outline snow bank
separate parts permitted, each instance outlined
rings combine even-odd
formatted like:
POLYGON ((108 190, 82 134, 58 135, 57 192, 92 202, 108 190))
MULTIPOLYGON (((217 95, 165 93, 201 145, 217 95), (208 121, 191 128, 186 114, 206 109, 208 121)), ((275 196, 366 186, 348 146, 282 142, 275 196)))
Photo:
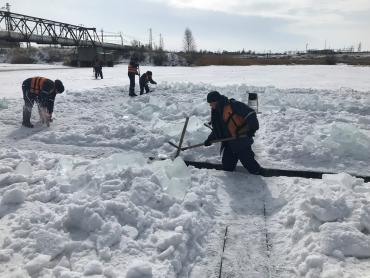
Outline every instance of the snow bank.
MULTIPOLYGON (((145 275, 149 277, 187 277, 192 267, 206 254, 205 242, 215 225, 215 216, 220 210, 218 197, 217 185, 208 178, 209 172, 185 167, 182 159, 149 162, 148 157, 173 157, 176 151, 167 141, 177 143, 186 117, 190 119, 183 146, 203 142, 211 131, 202 124, 210 120, 210 109, 205 97, 209 91, 214 90, 247 103, 249 92, 258 93, 260 129, 256 134, 254 148, 258 161, 265 167, 310 169, 343 172, 337 175, 324 175, 322 180, 297 179, 280 177, 263 179, 251 187, 260 188, 262 182, 266 182, 267 227, 272 244, 271 265, 290 271, 291 277, 361 277, 369 268, 368 248, 370 225, 370 185, 345 173, 370 174, 369 140, 370 108, 368 68, 341 67, 239 67, 155 68, 154 77, 158 84, 154 93, 134 98, 128 98, 128 78, 122 78, 120 67, 104 69, 106 78, 96 81, 86 69, 56 70, 38 70, 39 74, 63 80, 67 90, 57 97, 52 126, 46 129, 38 121, 37 111, 32 117, 35 129, 20 128, 23 103, 19 84, 30 75, 30 71, 2 71, 2 94, 7 93, 6 108, 0 110, 0 273, 6 277, 79 277, 83 276, 130 277, 145 275)), ((182 158, 200 161, 220 162, 219 145, 206 148, 196 148, 181 153, 182 158)), ((223 181, 226 189, 231 179, 237 184, 238 175, 230 174, 223 181)), ((242 207, 246 204, 235 203, 231 208, 242 207)))
MULTIPOLYGON (((14 158, 3 156, 3 160, 13 160, 16 169, 6 174, 10 177, 32 172, 33 176, 20 175, 27 181, 22 183, 13 182, 11 178, 0 190, 2 194, 1 204, 3 219, 16 233, 7 233, 3 239, 3 246, 0 250, 0 260, 4 263, 0 270, 10 274, 8 267, 20 260, 29 276, 48 277, 53 273, 58 277, 75 277, 101 275, 108 277, 174 277, 187 274, 198 257, 203 255, 202 242, 211 226, 212 212, 203 210, 183 201, 187 192, 193 185, 191 179, 192 174, 181 159, 160 161, 149 164, 140 153, 130 152, 123 152, 92 160, 67 156, 54 156, 52 168, 47 162, 51 159, 50 155, 39 153, 37 157, 37 164, 27 160, 23 154, 14 158), (47 169, 42 179, 35 179, 34 175, 47 169), (14 214, 8 208, 16 203, 18 212, 14 214), (139 254, 140 263, 133 263, 139 254)), ((213 198, 203 199, 204 194, 211 196, 206 190, 193 195, 193 204, 202 202, 206 208, 213 198)))
MULTIPOLYGON (((271 210, 272 215, 270 221, 279 225, 273 227, 270 231, 274 235, 272 240, 275 244, 273 249, 274 256, 289 260, 294 264, 298 274, 303 277, 342 277, 349 265, 358 263, 362 260, 370 258, 370 237, 369 232, 370 208, 370 184, 344 173, 332 175, 324 175, 322 180, 301 181, 299 178, 289 182, 286 178, 280 178, 280 182, 270 188, 274 192, 274 197, 271 196, 267 203, 271 210), (291 249, 279 250, 280 245, 286 246, 291 245, 291 249), (286 204, 282 207, 278 206, 284 201, 286 204), (275 203, 280 210, 276 211, 275 203)), ((359 277, 363 277, 359 269, 359 277)))
MULTIPOLYGON (((151 156, 172 156, 175 151, 167 142, 178 142, 186 116, 191 117, 184 140, 184 146, 203 142, 210 132, 203 124, 210 120, 210 108, 206 101, 206 95, 211 90, 217 90, 228 96, 247 103, 249 92, 258 93, 260 130, 256 134, 254 148, 258 161, 266 167, 274 167, 305 168, 338 172, 342 171, 366 175, 370 170, 370 159, 366 152, 370 147, 369 117, 370 113, 369 93, 346 89, 335 90, 301 89, 280 89, 273 87, 257 87, 244 84, 231 84, 222 87, 201 83, 171 83, 161 82, 157 87, 156 92, 133 99, 127 97, 126 87, 116 87, 87 89, 83 91, 69 90, 57 98, 55 117, 55 122, 50 129, 36 129, 31 134, 24 130, 14 131, 10 136, 43 143, 42 146, 36 143, 35 148, 51 148, 67 146, 67 152, 81 152, 88 148, 101 149, 106 148, 145 153, 151 156)), ((182 157, 192 160, 219 162, 220 158, 217 145, 212 147, 193 149, 183 152, 182 157)), ((10 103, 11 109, 1 110, 4 123, 18 124, 12 111, 20 111, 22 105, 21 101, 10 103)), ((37 113, 33 113, 33 120, 39 128, 37 121, 37 113)))
POLYGON ((370 258, 370 236, 363 233, 356 228, 347 224, 339 223, 326 223, 320 227, 321 239, 320 243, 323 253, 328 256, 345 257, 370 258))

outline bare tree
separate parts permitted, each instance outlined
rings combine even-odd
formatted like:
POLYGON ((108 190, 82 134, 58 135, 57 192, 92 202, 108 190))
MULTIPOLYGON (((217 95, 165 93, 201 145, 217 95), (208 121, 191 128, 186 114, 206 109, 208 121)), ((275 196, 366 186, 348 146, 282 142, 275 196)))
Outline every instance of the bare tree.
POLYGON ((190 29, 188 28, 185 29, 183 44, 184 42, 184 51, 187 53, 195 52, 196 50, 196 46, 194 38, 190 29))

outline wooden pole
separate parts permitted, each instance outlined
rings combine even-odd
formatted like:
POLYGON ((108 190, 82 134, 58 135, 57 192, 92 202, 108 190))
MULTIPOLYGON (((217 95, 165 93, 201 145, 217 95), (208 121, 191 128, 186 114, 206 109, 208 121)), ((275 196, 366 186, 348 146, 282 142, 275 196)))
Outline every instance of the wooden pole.
POLYGON ((189 117, 186 117, 185 123, 182 131, 179 144, 175 157, 176 158, 178 157, 182 149, 181 148, 185 134, 189 119, 189 117))

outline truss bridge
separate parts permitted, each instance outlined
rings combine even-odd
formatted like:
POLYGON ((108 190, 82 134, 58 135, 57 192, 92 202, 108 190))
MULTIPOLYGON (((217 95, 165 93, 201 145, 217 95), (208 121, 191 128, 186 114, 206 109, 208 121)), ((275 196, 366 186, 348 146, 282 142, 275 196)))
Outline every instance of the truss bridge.
POLYGON ((105 50, 124 50, 131 47, 127 45, 120 44, 103 42, 103 38, 99 36, 95 28, 91 28, 40 18, 14 13, 8 11, 0 10, 0 40, 11 42, 21 42, 43 44, 53 44, 63 46, 69 46, 101 48, 105 50))

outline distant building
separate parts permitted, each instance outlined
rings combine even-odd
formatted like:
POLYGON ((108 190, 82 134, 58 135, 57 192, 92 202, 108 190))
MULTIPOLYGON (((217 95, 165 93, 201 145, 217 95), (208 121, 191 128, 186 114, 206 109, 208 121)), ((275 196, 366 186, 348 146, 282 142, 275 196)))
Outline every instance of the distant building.
POLYGON ((0 40, 0 48, 18 48, 20 47, 20 43, 18 42, 11 42, 3 40, 0 40))
POLYGON ((311 49, 307 50, 307 53, 310 54, 325 55, 331 54, 335 54, 335 51, 331 49, 326 49, 318 50, 314 49, 311 49))

